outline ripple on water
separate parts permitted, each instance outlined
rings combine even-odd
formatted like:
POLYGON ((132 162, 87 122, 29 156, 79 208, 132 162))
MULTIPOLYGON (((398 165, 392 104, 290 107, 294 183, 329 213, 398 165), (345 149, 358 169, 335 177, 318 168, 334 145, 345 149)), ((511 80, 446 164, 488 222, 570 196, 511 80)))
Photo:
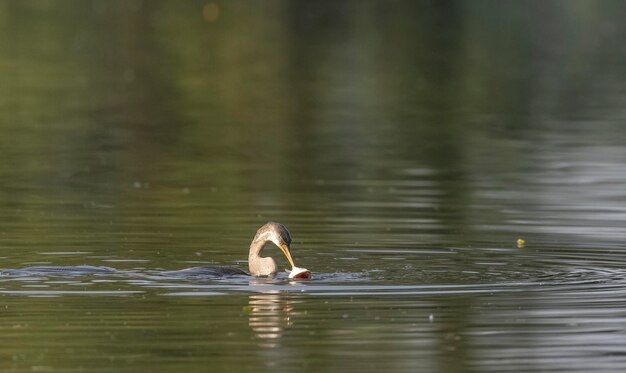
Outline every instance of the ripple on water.
MULTIPOLYGON (((478 266, 496 267, 498 271, 459 271, 460 275, 465 276, 464 283, 451 283, 443 281, 449 274, 430 271, 403 271, 398 278, 380 269, 358 272, 316 272, 311 280, 295 281, 288 278, 287 273, 280 273, 274 278, 253 278, 249 276, 236 276, 216 278, 213 272, 200 271, 196 268, 177 271, 164 271, 140 269, 120 270, 110 267, 86 266, 45 266, 3 270, 0 280, 5 289, 13 284, 28 286, 89 286, 101 284, 125 284, 129 286, 168 289, 219 289, 219 293, 269 290, 300 291, 308 294, 341 295, 419 295, 537 291, 548 292, 559 290, 592 292, 609 291, 615 294, 626 288, 626 270, 601 267, 550 267, 543 270, 521 272, 517 269, 507 271, 507 262, 476 262, 478 266), (468 282, 468 277, 476 274, 482 281, 468 282), (413 281, 410 285, 397 281, 408 276, 413 281)), ((9 289, 6 294, 14 291, 9 289)))

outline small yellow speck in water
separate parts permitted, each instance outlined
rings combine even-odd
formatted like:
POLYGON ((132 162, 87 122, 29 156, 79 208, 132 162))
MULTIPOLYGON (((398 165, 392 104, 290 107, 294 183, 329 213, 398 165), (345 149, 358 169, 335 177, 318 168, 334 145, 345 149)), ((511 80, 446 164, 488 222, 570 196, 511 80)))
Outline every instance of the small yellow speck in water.
POLYGON ((213 2, 209 2, 204 5, 202 12, 203 18, 208 22, 214 22, 218 19, 220 11, 218 4, 217 4, 213 2))
POLYGON ((525 243, 525 242, 522 238, 518 238, 516 242, 518 248, 523 248, 525 243))

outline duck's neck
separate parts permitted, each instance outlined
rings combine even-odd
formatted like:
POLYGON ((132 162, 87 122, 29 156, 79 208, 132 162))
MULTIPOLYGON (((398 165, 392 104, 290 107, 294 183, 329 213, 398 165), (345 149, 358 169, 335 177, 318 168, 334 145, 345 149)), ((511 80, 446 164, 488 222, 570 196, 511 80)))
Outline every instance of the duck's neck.
POLYGON ((250 246, 249 253, 248 263, 249 267, 249 271, 252 276, 269 276, 273 275, 276 271, 276 265, 274 261, 271 257, 261 257, 261 253, 267 241, 262 240, 258 240, 252 242, 250 246))

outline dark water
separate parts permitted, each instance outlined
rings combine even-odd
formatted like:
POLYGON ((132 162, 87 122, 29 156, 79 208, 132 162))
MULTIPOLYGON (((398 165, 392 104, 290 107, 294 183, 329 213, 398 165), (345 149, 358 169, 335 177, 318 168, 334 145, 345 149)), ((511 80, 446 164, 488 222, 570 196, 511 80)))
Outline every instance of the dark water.
MULTIPOLYGON (((269 1, 255 2, 1 1, 0 18, 0 269, 69 265, 107 266, 116 271, 91 274, 5 274, 0 277, 0 370, 9 372, 404 371, 444 372, 535 371, 622 371, 626 369, 626 70, 624 3, 616 1, 350 2, 269 1), (274 279, 178 277, 163 272, 204 265, 230 265, 246 269, 247 249, 255 230, 270 219, 290 228, 296 263, 313 271, 312 281, 292 282, 284 272, 274 279)), ((289 264, 274 250, 280 269, 289 264)))

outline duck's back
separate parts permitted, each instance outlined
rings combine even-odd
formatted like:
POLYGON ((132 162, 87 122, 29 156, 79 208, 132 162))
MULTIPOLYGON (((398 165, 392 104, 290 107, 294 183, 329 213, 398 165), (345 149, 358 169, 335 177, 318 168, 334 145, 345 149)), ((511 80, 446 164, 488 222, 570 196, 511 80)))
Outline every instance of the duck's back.
POLYGON ((166 271, 161 273, 162 276, 178 278, 221 278, 225 277, 248 276, 250 275, 246 272, 236 267, 220 266, 211 266, 207 267, 194 267, 173 271, 166 271))

